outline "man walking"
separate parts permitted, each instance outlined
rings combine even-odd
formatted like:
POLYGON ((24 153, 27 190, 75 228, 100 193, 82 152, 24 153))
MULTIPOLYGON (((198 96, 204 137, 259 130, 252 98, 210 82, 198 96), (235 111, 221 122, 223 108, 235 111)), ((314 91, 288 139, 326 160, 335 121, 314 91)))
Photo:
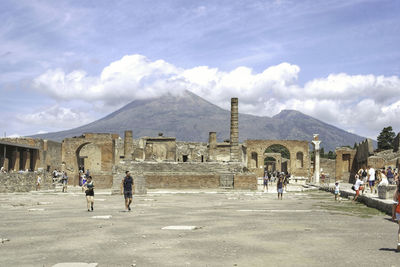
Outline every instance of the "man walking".
POLYGON ((131 211, 130 205, 132 202, 132 196, 133 188, 134 182, 133 184, 133 179, 131 176, 129 171, 126 171, 126 175, 123 179, 121 185, 121 194, 124 193, 125 203, 125 209, 129 211, 131 211))

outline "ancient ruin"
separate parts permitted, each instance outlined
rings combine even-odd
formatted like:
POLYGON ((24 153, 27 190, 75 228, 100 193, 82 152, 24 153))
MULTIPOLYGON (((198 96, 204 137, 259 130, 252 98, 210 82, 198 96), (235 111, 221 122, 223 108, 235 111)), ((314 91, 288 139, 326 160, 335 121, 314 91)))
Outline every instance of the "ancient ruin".
MULTIPOLYGON (((106 133, 86 133, 81 136, 65 139, 60 143, 54 141, 28 138, 0 138, 0 164, 8 176, 2 175, 2 192, 13 191, 30 190, 34 183, 34 175, 26 174, 33 171, 43 172, 47 177, 55 169, 68 172, 69 184, 75 186, 79 185, 79 169, 89 170, 96 182, 97 188, 108 188, 115 192, 119 190, 120 181, 127 169, 134 175, 137 193, 145 193, 146 189, 163 188, 204 188, 257 189, 258 180, 268 171, 291 173, 291 179, 308 181, 319 183, 320 171, 329 177, 348 182, 352 182, 355 172, 361 167, 368 165, 379 168, 389 166, 398 167, 400 155, 398 150, 400 138, 398 134, 395 141, 395 149, 389 153, 385 151, 374 154, 371 140, 367 139, 354 149, 345 147, 336 149, 337 160, 320 159, 319 155, 320 141, 316 133, 311 143, 314 147, 315 161, 311 161, 310 142, 305 140, 247 140, 239 144, 238 98, 231 98, 230 139, 219 143, 216 132, 210 132, 208 143, 177 141, 175 137, 166 137, 161 133, 155 137, 142 137, 134 140, 132 130, 126 130, 123 139, 118 134, 106 133), (288 151, 288 156, 284 157, 280 154, 267 150, 273 146, 280 146, 288 151), (12 186, 9 181, 12 173, 23 178, 13 180, 26 185, 25 189, 20 186, 12 186)), ((51 179, 44 179, 50 183, 51 179)))

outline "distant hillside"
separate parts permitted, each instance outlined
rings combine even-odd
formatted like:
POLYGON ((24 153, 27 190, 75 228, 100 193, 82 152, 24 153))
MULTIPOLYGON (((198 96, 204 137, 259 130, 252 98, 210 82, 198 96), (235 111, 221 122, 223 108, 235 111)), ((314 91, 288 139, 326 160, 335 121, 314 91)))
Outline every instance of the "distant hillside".
MULTIPOLYGON (((125 130, 132 130, 135 138, 146 136, 157 136, 158 132, 163 132, 165 136, 172 136, 181 141, 195 141, 208 142, 208 132, 213 131, 217 132, 218 141, 229 139, 230 123, 230 111, 221 108, 188 91, 184 95, 180 96, 169 95, 158 98, 143 100, 136 100, 103 118, 83 126, 64 131, 35 135, 35 137, 59 141, 67 137, 79 136, 86 132, 118 133, 122 138, 125 130)), ((325 151, 334 150, 336 146, 348 145, 352 146, 366 138, 345 131, 294 110, 284 110, 272 117, 265 117, 243 114, 239 114, 239 138, 241 143, 247 139, 263 139, 312 140, 313 133, 319 133, 325 151)))

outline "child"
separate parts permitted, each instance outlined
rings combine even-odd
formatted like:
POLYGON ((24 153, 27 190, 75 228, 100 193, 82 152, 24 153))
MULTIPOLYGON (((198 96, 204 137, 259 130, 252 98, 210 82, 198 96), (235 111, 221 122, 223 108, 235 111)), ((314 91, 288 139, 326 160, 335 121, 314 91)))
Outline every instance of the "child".
POLYGON ((335 183, 335 189, 334 193, 335 197, 335 201, 341 200, 340 199, 340 192, 339 183, 337 180, 335 183))

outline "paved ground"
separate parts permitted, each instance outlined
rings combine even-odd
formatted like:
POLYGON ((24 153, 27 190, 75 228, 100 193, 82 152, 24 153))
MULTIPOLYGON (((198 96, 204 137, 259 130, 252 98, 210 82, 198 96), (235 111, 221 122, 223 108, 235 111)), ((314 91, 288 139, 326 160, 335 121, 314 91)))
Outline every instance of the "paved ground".
POLYGON ((135 198, 133 212, 123 212, 123 198, 118 195, 96 195, 95 212, 87 212, 84 195, 78 192, 65 194, 39 193, 17 194, 0 194, 0 238, 11 240, 0 244, 0 266, 52 266, 58 263, 73 262, 98 263, 98 266, 322 266, 400 266, 400 254, 395 253, 397 227, 386 215, 363 205, 346 201, 335 203, 332 194, 320 191, 298 192, 285 193, 282 201, 276 199, 276 195, 249 192, 165 194, 155 193, 135 198), (161 230, 166 226, 198 226, 197 230, 161 230), (107 216, 98 219, 91 216, 107 216))

